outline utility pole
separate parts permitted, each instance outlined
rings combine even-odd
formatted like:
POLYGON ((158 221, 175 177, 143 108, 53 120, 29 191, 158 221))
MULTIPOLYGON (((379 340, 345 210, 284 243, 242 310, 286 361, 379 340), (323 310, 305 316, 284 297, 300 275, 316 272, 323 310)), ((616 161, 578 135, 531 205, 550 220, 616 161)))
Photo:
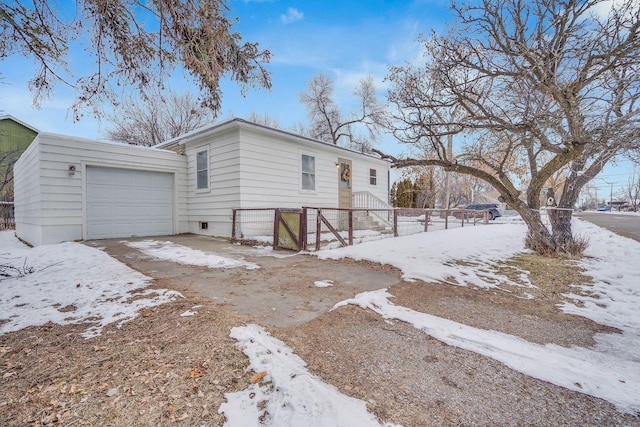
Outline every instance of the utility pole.
POLYGON ((613 210, 613 182, 608 182, 603 180, 606 184, 610 185, 610 195, 609 208, 610 208, 609 212, 612 212, 613 210))
MULTIPOLYGON (((445 209, 449 209, 451 188, 451 172, 447 171, 445 173, 445 186, 444 207, 445 209)), ((448 156, 452 161, 455 159, 452 153, 453 135, 449 133, 448 138, 448 156)))
POLYGON ((610 212, 614 211, 613 210, 613 183, 610 183, 611 188, 610 193, 610 212))

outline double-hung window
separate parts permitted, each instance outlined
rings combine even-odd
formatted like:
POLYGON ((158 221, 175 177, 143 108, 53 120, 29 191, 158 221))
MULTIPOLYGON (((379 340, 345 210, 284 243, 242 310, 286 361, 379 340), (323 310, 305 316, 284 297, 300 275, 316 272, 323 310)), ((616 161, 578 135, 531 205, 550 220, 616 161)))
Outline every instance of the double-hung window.
POLYGON ((311 155, 305 154, 301 154, 301 190, 315 190, 315 157, 311 155))
POLYGON ((205 190, 209 189, 209 161, 208 150, 205 150, 197 152, 196 157, 196 190, 205 190))
POLYGON ((377 170, 375 169, 370 169, 370 185, 377 185, 377 170))

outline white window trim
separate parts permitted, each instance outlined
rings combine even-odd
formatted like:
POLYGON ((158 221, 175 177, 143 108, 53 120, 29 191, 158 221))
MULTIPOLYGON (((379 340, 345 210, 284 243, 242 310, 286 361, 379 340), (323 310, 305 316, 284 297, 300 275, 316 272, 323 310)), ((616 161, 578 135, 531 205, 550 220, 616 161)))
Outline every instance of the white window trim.
POLYGON ((211 178, 211 170, 210 151, 208 147, 198 147, 195 152, 195 189, 196 193, 203 193, 210 192, 211 178), (198 154, 206 151, 207 165, 207 186, 202 188, 198 188, 198 171, 199 173, 198 164, 198 154))
POLYGON ((304 193, 313 194, 317 193, 318 184, 317 180, 318 174, 317 172, 318 168, 318 157, 315 152, 300 150, 298 155, 299 165, 298 171, 299 187, 299 192, 304 193), (314 177, 314 189, 304 189, 303 186, 302 173, 303 175, 302 164, 302 155, 313 157, 314 159, 314 169, 313 173, 314 177))

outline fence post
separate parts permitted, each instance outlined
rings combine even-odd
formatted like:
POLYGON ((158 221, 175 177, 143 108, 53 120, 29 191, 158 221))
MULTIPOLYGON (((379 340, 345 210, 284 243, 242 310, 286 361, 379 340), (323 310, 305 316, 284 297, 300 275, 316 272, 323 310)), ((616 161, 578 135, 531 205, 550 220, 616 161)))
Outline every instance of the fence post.
POLYGON ((320 245, 321 225, 321 218, 322 212, 321 214, 321 209, 317 209, 316 222, 316 251, 320 251, 320 245))
POLYGON ((236 235, 237 213, 236 209, 233 209, 232 212, 232 234, 231 238, 233 242, 234 241, 236 240, 236 235))
POLYGON ((277 249, 277 247, 279 240, 279 231, 280 213, 279 209, 275 209, 274 216, 274 222, 273 243, 273 250, 277 249))
POLYGON ((395 209, 393 211, 393 225, 394 237, 398 237, 399 236, 398 231, 398 211, 399 210, 395 209))
POLYGON ((348 213, 348 239, 349 245, 353 245, 353 210, 349 208, 348 213))
POLYGON ((301 235, 300 238, 301 246, 301 250, 306 251, 307 243, 307 208, 303 206, 300 221, 301 221, 300 230, 301 235))

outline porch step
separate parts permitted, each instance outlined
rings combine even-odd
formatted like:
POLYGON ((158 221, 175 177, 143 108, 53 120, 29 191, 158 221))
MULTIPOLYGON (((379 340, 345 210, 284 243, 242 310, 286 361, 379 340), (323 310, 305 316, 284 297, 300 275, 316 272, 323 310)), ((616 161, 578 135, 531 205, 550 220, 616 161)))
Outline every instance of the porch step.
POLYGON ((371 230, 376 231, 381 233, 386 231, 386 227, 378 222, 373 217, 369 215, 365 212, 355 212, 353 216, 353 226, 355 230, 371 230))

